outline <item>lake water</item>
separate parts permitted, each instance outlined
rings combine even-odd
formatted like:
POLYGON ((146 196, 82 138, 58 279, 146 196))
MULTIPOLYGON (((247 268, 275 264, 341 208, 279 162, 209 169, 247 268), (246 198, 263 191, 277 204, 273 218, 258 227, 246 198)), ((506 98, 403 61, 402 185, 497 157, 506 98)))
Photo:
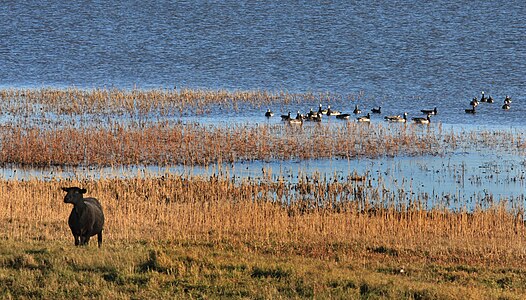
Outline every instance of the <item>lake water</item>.
POLYGON ((522 112, 525 106, 520 104, 526 85, 526 22, 526 7, 522 1, 376 1, 372 3, 367 1, 121 1, 8 1, 2 1, 0 12, 0 85, 29 87, 52 86, 147 88, 172 86, 212 89, 244 89, 286 90, 295 92, 322 91, 344 94, 364 92, 365 97, 376 106, 386 102, 409 103, 416 106, 438 106, 440 110, 467 106, 467 102, 482 91, 494 96, 500 105, 506 94, 513 96, 522 112))
MULTIPOLYGON (((127 89, 178 88, 287 91, 294 93, 333 93, 330 105, 349 113, 357 103, 366 112, 381 105, 383 114, 373 116, 373 122, 382 122, 383 115, 408 112, 410 116, 421 116, 420 109, 438 108, 439 114, 433 118, 433 123, 440 123, 449 128, 513 130, 526 128, 526 50, 526 5, 521 1, 233 1, 45 1, 17 1, 7 0, 0 7, 0 87, 74 87, 83 88, 114 87, 127 89), (481 104, 476 115, 468 115, 463 112, 473 97, 480 97, 482 91, 495 98, 495 104, 481 104), (500 109, 505 95, 511 95, 513 102, 510 111, 500 109)), ((214 124, 280 122, 275 118, 268 121, 262 116, 266 107, 249 107, 240 111, 214 111, 201 117, 184 116, 183 120, 214 124)), ((277 114, 317 107, 318 103, 308 102, 300 104, 270 106, 277 114)), ((497 158, 461 156, 460 160, 469 165, 488 163, 497 158)), ((423 161, 430 168, 440 168, 444 158, 423 161)), ((493 191, 508 195, 509 185, 491 186, 493 191)), ((364 170, 363 159, 359 165, 346 165, 338 170, 364 170)), ((522 168, 521 157, 513 156, 509 167, 522 168)), ((288 168, 296 166, 288 162, 277 162, 288 168)), ((511 192, 518 193, 522 188, 522 183, 511 192)), ((383 168, 375 165, 371 168, 382 172, 383 168)), ((11 177, 11 169, 3 176, 11 177)), ((414 158, 405 162, 418 163, 414 158)), ((308 169, 314 166, 307 164, 303 166, 308 169)), ((466 190, 466 196, 475 190, 466 190)), ((315 169, 324 169, 318 164, 315 169)), ((436 181, 434 177, 427 184, 436 181)))

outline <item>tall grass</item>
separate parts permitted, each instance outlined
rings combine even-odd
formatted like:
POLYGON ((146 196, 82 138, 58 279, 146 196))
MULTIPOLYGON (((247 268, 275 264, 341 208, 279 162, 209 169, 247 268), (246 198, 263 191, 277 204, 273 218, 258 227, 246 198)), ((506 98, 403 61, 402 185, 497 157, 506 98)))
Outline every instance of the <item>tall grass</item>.
POLYGON ((50 130, 37 127, 23 128, 16 126, 5 126, 0 132, 0 165, 15 164, 21 166, 73 166, 86 165, 99 166, 136 164, 155 165, 171 165, 175 164, 196 165, 206 165, 224 162, 259 160, 272 160, 337 158, 350 159, 362 157, 375 158, 385 156, 412 155, 440 155, 456 149, 486 149, 524 154, 525 145, 521 139, 522 133, 507 133, 503 132, 472 134, 445 132, 435 130, 427 132, 416 126, 389 126, 382 124, 372 124, 365 127, 357 123, 350 123, 334 125, 326 124, 296 128, 279 124, 274 125, 264 124, 252 126, 237 126, 221 127, 162 122, 138 127, 113 124, 106 128, 55 128, 50 130))
POLYGON ((293 184, 280 181, 245 181, 236 183, 232 180, 218 177, 184 177, 167 175, 159 178, 105 179, 94 181, 0 181, 0 200, 1 238, 11 240, 73 241, 66 222, 71 207, 63 203, 62 186, 79 185, 88 189, 88 195, 98 197, 105 209, 107 220, 104 240, 114 243, 145 241, 149 243, 191 241, 240 244, 279 252, 283 244, 304 256, 329 257, 336 247, 349 247, 347 254, 352 256, 352 247, 386 247, 396 251, 409 252, 424 249, 427 256, 418 259, 447 260, 453 259, 470 263, 492 263, 504 262, 514 264, 526 255, 525 233, 522 204, 509 205, 506 200, 484 207, 480 205, 474 210, 453 211, 439 208, 428 209, 421 196, 404 193, 389 193, 353 180, 336 182, 324 181, 293 184))

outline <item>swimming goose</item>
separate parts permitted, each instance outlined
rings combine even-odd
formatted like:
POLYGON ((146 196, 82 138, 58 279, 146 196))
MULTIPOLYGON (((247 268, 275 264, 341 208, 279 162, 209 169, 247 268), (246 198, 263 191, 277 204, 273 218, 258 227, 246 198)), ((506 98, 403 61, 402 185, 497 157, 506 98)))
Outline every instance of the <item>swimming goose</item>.
POLYGON ((485 96, 484 91, 482 91, 482 94, 480 102, 487 102, 487 98, 485 96))
POLYGON ((342 114, 336 115, 337 120, 338 119, 348 119, 350 118, 350 114, 346 113, 344 114, 342 114))
POLYGON ((330 107, 330 104, 327 109, 327 116, 332 116, 330 115, 337 116, 341 114, 341 112, 334 110, 333 111, 330 107))
POLYGON ((487 103, 494 103, 494 98, 493 100, 492 96, 489 96, 487 100, 487 103))
POLYGON ((470 109, 465 109, 466 114, 467 113, 474 114, 476 113, 476 106, 472 106, 472 108, 470 109))
POLYGON ((288 120, 289 124, 302 124, 303 122, 303 117, 298 110, 296 118, 292 119, 290 119, 288 120))
POLYGON ((430 110, 424 109, 420 111, 423 113, 429 115, 436 115, 437 113, 437 107, 433 108, 435 109, 430 110))
POLYGON ((322 114, 318 112, 317 112, 312 115, 307 115, 307 117, 305 119, 306 121, 321 122, 322 118, 322 114))
POLYGON ((306 115, 305 118, 306 119, 308 119, 316 115, 316 112, 313 111, 311 107, 309 111, 306 115))
POLYGON ((430 115, 428 114, 426 118, 416 118, 418 117, 412 118, 412 119, 414 123, 419 124, 429 124, 430 122, 430 115))
POLYGON ((362 116, 357 118, 357 121, 360 122, 370 122, 370 116, 369 112, 366 116, 362 116))
POLYGON ((355 109, 353 111, 354 114, 360 114, 361 112, 361 111, 358 107, 358 105, 355 105, 355 109))
POLYGON ((502 105, 502 109, 507 110, 511 109, 510 108, 510 104, 506 102, 505 102, 503 106, 502 105))
POLYGON ((477 97, 474 97, 470 103, 471 106, 476 107, 479 103, 477 97))
POLYGON ((381 106, 377 107, 379 108, 372 108, 371 111, 372 113, 376 113, 380 114, 381 112, 381 106))
POLYGON ((392 122, 406 122, 407 120, 407 112, 404 112, 403 116, 398 115, 390 116, 386 116, 383 118, 387 121, 392 122))
POLYGON ((317 112, 312 115, 307 115, 306 120, 306 121, 321 122, 322 118, 322 114, 318 112, 317 112))
POLYGON ((504 98, 504 102, 510 104, 512 101, 510 96, 506 95, 505 100, 504 98))
POLYGON ((284 121, 288 121, 292 119, 291 116, 291 112, 289 111, 287 115, 281 115, 281 120, 284 121))
POLYGON ((323 115, 326 115, 328 111, 327 109, 322 109, 322 104, 319 104, 319 107, 318 112, 323 115))
POLYGON ((269 109, 268 108, 265 114, 265 117, 269 118, 273 116, 275 114, 269 109))

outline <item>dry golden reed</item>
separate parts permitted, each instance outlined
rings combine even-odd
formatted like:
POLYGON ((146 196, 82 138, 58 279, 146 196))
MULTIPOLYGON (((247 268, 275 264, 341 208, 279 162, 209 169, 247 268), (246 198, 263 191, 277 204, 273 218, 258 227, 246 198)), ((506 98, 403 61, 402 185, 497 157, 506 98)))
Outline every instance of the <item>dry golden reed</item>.
POLYGON ((412 155, 440 155, 453 150, 479 149, 484 148, 523 154, 525 147, 521 139, 521 133, 504 133, 492 134, 484 132, 474 135, 460 133, 424 130, 416 126, 392 126, 381 124, 372 124, 364 126, 358 123, 322 124, 300 128, 291 127, 286 124, 262 124, 251 126, 238 126, 218 127, 195 124, 187 124, 162 122, 143 126, 125 126, 118 123, 99 128, 77 128, 73 127, 55 128, 50 130, 37 127, 25 128, 18 126, 4 126, 0 132, 0 164, 6 165, 13 164, 20 166, 100 166, 137 164, 148 165, 171 165, 175 164, 200 165, 241 161, 333 158, 350 159, 360 157, 374 158, 383 156, 412 155))
MULTIPOLYGON (((184 89, 158 89, 142 90, 138 89, 126 90, 114 88, 81 89, 73 88, 61 89, 47 88, 38 89, 0 89, 0 96, 2 111, 14 114, 32 113, 36 110, 41 109, 59 114, 87 114, 99 113, 122 114, 147 114, 154 111, 162 115, 181 114, 188 111, 199 114, 206 113, 211 105, 218 105, 238 110, 240 103, 249 104, 259 107, 273 103, 280 103, 284 104, 315 100, 326 101, 340 96, 327 93, 291 93, 284 91, 269 92, 260 90, 242 91, 184 89)), ((352 98, 361 97, 361 94, 347 96, 352 98)))
POLYGON ((280 251, 279 244, 298 245, 293 248, 307 255, 323 256, 329 255, 332 247, 348 247, 352 257, 352 248, 381 246, 393 248, 397 251, 427 253, 430 260, 455 259, 459 264, 463 261, 516 264, 526 256, 525 231, 522 206, 504 201, 470 211, 465 210, 456 212, 441 208, 427 209, 421 198, 402 193, 383 193, 381 189, 370 187, 350 178, 339 182, 320 180, 294 184, 282 181, 247 181, 239 182, 219 177, 186 177, 166 175, 161 177, 140 177, 133 179, 102 179, 94 181, 43 181, 35 179, 24 181, 0 181, 0 238, 19 240, 73 240, 66 223, 71 207, 62 202, 64 195, 60 187, 78 185, 88 189, 88 196, 98 197, 104 207, 106 215, 105 241, 109 243, 121 243, 138 241, 165 242, 204 241, 214 243, 246 243, 252 247, 270 247, 275 251, 280 251))

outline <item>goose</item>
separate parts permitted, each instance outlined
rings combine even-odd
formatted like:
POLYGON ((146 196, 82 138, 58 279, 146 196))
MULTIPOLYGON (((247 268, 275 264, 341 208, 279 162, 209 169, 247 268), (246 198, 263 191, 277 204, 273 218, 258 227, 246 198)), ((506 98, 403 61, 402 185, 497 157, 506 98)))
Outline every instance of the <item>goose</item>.
POLYGON ((307 115, 306 120, 307 121, 321 122, 322 118, 322 114, 318 112, 317 112, 312 115, 307 115))
POLYGON ((336 115, 337 120, 338 119, 348 119, 350 118, 350 114, 346 113, 344 114, 342 114, 336 115))
POLYGON ((360 122, 370 122, 370 116, 369 112, 366 116, 362 116, 357 118, 357 121, 360 122))
POLYGON ((328 111, 326 108, 325 111, 322 107, 322 104, 319 104, 319 107, 318 112, 323 115, 326 115, 328 111))
POLYGON ((412 118, 412 119, 414 123, 419 124, 429 124, 430 122, 430 115, 426 115, 428 116, 425 118, 416 118, 418 117, 412 118))
POLYGON ((291 116, 291 112, 289 111, 287 115, 281 115, 281 120, 284 121, 288 121, 292 119, 291 116))
POLYGON ((327 116, 332 116, 330 115, 337 116, 341 114, 341 112, 335 110, 331 110, 330 105, 329 105, 327 109, 327 116))
POLYGON ((435 108, 431 110, 426 109, 422 109, 421 112, 428 115, 436 115, 437 113, 437 107, 433 107, 435 108))
POLYGON ((511 109, 510 108, 510 104, 506 102, 505 102, 503 106, 502 105, 502 109, 507 110, 511 109))
POLYGON ((316 115, 316 112, 313 111, 311 107, 308 113, 307 112, 305 119, 308 119, 316 115))
POLYGON ((290 119, 288 120, 290 124, 302 124, 303 122, 303 117, 298 110, 296 118, 292 119, 290 119))
POLYGON ((482 91, 482 94, 480 102, 487 102, 487 98, 485 96, 484 91, 482 91))
POLYGON ((509 105, 512 101, 510 96, 508 95, 507 94, 504 100, 504 102, 508 102, 509 105))
POLYGON ((476 113, 476 109, 474 108, 477 106, 474 106, 470 109, 465 109, 465 113, 475 114, 476 113))
POLYGON ((303 120, 299 119, 291 119, 287 122, 289 122, 289 124, 294 125, 299 125, 303 123, 303 120))
POLYGON ((355 109, 353 111, 354 114, 360 114, 361 112, 361 111, 358 107, 358 105, 355 105, 355 109))
POLYGON ((487 100, 487 103, 494 103, 494 100, 492 96, 489 96, 487 100))
POLYGON ((392 116, 386 116, 383 118, 387 121, 392 122, 406 122, 407 120, 407 114, 408 113, 404 112, 403 116, 398 115, 392 116))
POLYGON ((267 109, 266 114, 265 112, 265 117, 269 118, 275 115, 274 114, 270 109, 267 109))
POLYGON ((371 111, 372 113, 376 113, 380 114, 381 112, 381 106, 377 107, 379 108, 372 108, 371 111))
POLYGON ((477 97, 474 97, 470 103, 471 106, 476 107, 479 103, 477 97))

